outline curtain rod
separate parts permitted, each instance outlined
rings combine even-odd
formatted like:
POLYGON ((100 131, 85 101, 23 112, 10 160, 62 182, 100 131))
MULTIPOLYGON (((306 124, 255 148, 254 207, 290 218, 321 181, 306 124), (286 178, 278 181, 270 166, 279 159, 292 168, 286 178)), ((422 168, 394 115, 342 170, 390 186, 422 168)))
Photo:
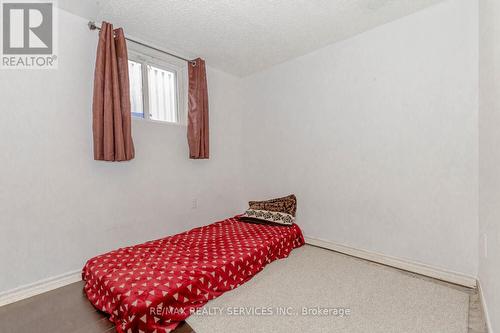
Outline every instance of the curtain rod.
MULTIPOLYGON (((142 46, 156 51, 162 53, 166 54, 173 57, 187 62, 194 66, 197 64, 194 60, 187 59, 171 53, 146 44, 136 40, 126 37, 124 38, 129 41, 142 46)), ((101 28, 97 26, 95 22, 89 20, 88 25, 88 26, 90 30, 99 30, 100 32, 101 28)))

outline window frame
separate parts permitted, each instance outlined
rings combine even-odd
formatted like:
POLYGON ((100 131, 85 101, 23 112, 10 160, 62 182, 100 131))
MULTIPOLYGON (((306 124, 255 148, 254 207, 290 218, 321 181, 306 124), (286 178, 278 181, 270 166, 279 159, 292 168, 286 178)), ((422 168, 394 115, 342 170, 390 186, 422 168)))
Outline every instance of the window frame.
POLYGON ((165 56, 153 55, 141 50, 132 49, 128 48, 128 60, 141 64, 142 76, 142 89, 143 117, 135 116, 131 111, 131 116, 133 120, 142 121, 166 125, 187 126, 187 64, 171 57, 165 56), (178 122, 173 122, 151 119, 149 105, 149 89, 148 66, 152 66, 162 70, 168 71, 174 73, 175 101, 175 106, 177 114, 177 118, 178 122))

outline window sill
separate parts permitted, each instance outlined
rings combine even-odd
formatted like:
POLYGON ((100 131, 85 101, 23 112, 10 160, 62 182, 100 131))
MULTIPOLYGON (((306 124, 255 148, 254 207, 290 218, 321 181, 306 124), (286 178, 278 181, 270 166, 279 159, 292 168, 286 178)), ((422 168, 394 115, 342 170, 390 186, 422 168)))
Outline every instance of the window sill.
POLYGON ((141 118, 132 116, 132 121, 134 122, 136 121, 142 123, 147 123, 156 124, 164 126, 183 127, 187 127, 187 124, 181 123, 168 122, 155 120, 141 118))

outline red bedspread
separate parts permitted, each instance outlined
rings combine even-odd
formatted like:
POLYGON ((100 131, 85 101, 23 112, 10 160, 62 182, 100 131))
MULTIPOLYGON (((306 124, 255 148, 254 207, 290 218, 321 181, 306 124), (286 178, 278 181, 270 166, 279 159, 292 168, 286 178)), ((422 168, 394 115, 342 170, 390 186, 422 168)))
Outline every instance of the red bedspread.
POLYGON ((300 228, 295 224, 291 227, 273 226, 245 223, 236 217, 202 227, 196 228, 180 234, 134 246, 120 249, 90 259, 83 269, 82 275, 86 283, 84 289, 89 299, 99 310, 110 314, 110 320, 115 323, 118 332, 168 332, 189 316, 191 312, 227 291, 232 290, 252 278, 268 264, 276 259, 287 257, 292 250, 303 245, 304 241, 300 228))

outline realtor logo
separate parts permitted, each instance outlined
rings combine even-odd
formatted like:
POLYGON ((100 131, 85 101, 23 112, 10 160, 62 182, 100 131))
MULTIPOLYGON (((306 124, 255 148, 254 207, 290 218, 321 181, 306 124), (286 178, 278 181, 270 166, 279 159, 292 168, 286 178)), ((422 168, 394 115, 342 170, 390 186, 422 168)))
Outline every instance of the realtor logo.
POLYGON ((13 0, 9 1, 2 1, 1 5, 2 11, 2 57, 1 68, 8 68, 25 69, 46 68, 55 68, 57 64, 57 57, 55 54, 55 25, 54 2, 49 0, 41 1, 24 2, 13 0))

